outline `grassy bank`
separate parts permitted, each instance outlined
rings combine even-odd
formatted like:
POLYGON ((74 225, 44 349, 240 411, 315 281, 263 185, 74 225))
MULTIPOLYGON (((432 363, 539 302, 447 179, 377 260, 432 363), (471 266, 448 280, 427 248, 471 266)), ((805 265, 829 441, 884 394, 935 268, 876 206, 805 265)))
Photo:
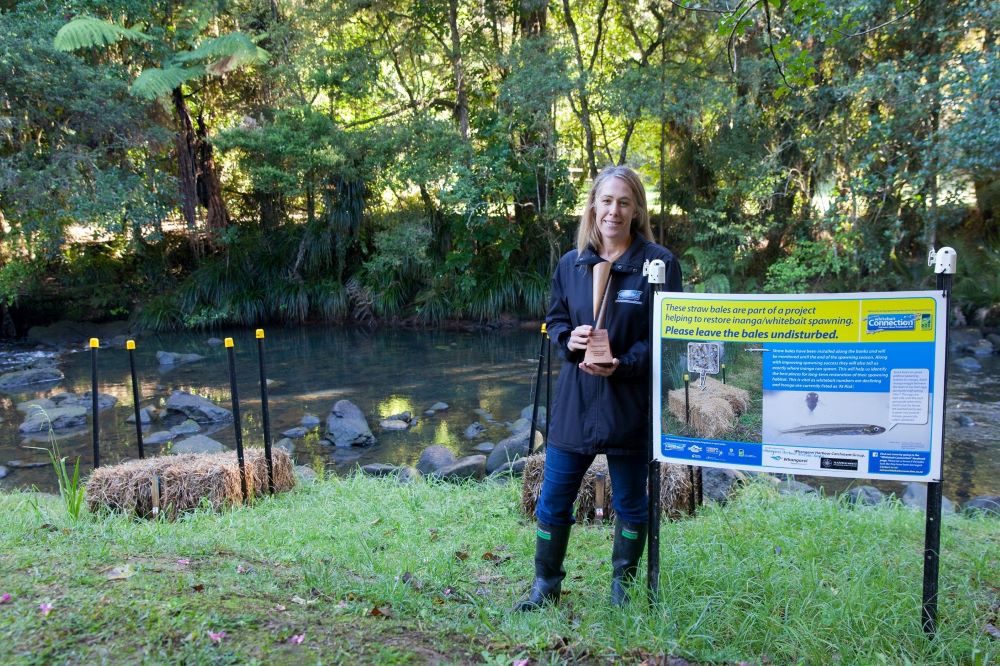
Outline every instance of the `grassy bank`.
POLYGON ((919 629, 923 515, 890 502, 874 509, 855 509, 832 500, 779 496, 764 484, 752 486, 726 508, 706 507, 698 518, 662 525, 662 604, 653 611, 638 603, 621 612, 608 606, 610 528, 576 527, 571 542, 562 607, 514 617, 507 610, 529 583, 535 530, 517 513, 518 485, 399 485, 384 480, 356 477, 318 482, 246 509, 217 514, 196 511, 171 524, 89 515, 73 522, 57 498, 24 493, 0 493, 0 595, 11 595, 0 607, 0 663, 184 662, 189 663, 488 663, 633 662, 667 653, 697 662, 893 664, 916 663, 989 664, 1000 659, 999 643, 982 632, 987 622, 995 623, 1000 594, 1000 519, 948 517, 943 527, 939 637, 931 643, 919 629))

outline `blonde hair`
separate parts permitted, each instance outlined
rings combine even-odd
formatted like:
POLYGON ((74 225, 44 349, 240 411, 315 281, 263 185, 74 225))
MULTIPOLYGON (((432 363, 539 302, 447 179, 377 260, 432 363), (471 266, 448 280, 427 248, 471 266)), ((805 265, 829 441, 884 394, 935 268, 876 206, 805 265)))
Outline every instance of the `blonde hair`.
POLYGON ((642 235, 648 240, 654 240, 650 224, 645 192, 639 175, 627 166, 610 166, 602 170, 594 179, 587 197, 586 205, 581 217, 577 235, 576 250, 581 254, 590 244, 600 253, 603 249, 600 234, 596 220, 595 201, 598 190, 609 178, 619 178, 627 184, 632 192, 637 213, 631 222, 630 233, 642 235))

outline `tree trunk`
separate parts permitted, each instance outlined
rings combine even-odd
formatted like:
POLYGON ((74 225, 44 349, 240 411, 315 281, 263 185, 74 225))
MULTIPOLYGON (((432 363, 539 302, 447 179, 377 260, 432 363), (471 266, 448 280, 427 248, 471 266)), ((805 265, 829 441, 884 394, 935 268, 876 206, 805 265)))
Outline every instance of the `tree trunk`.
POLYGON ((178 122, 178 132, 175 139, 177 152, 178 179, 180 186, 182 212, 186 222, 189 234, 193 234, 197 226, 196 208, 198 198, 196 165, 195 167, 196 138, 191 119, 180 87, 173 89, 172 97, 178 122))
POLYGON ((198 167, 198 190, 202 203, 208 210, 206 225, 212 237, 229 227, 230 219, 222 194, 222 189, 214 159, 212 146, 207 137, 207 132, 203 117, 199 114, 198 123, 197 145, 198 167))
MULTIPOLYGON (((584 144, 586 156, 586 163, 590 178, 596 177, 597 173, 594 144, 594 134, 590 117, 589 98, 587 86, 588 81, 587 76, 591 71, 585 66, 582 54, 578 31, 570 9, 569 0, 563 0, 563 9, 566 22, 572 38, 579 72, 577 91, 580 102, 580 107, 578 115, 584 134, 584 144)), ((597 21, 601 21, 600 15, 597 21)))
POLYGON ((448 16, 449 22, 451 45, 451 51, 450 56, 456 88, 456 106, 455 113, 460 132, 464 140, 469 141, 469 114, 467 94, 462 59, 460 34, 458 27, 458 0, 449 0, 449 12, 448 16))

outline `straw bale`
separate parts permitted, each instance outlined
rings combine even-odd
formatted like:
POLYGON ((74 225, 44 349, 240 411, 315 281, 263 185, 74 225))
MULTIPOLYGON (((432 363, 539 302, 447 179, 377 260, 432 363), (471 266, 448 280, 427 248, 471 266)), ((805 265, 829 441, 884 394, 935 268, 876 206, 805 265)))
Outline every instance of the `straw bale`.
MULTIPOLYGON (((92 512, 104 508, 145 517, 152 514, 152 486, 154 478, 160 478, 160 511, 173 517, 179 512, 194 509, 205 501, 216 511, 227 505, 238 505, 243 502, 239 468, 235 450, 213 454, 191 454, 167 455, 128 461, 94 470, 88 480, 86 490, 88 506, 92 512)), ((267 464, 263 449, 249 448, 244 451, 248 498, 267 493, 267 464)), ((274 448, 272 452, 275 492, 289 491, 296 483, 291 458, 284 449, 274 448)))
MULTIPOLYGON (((750 402, 749 392, 743 389, 722 383, 711 378, 706 378, 706 390, 699 389, 693 381, 688 390, 688 397, 690 401, 690 422, 697 436, 703 438, 717 438, 733 428, 739 416, 749 408, 750 402)), ((681 388, 668 392, 668 407, 671 414, 681 422, 685 422, 685 390, 681 388)))
MULTIPOLYGON (((691 476, 689 465, 660 464, 661 473, 660 494, 662 513, 671 519, 678 519, 682 512, 688 512, 693 505, 691 476)), ((604 473, 607 479, 606 484, 604 511, 605 520, 614 520, 615 513, 612 504, 612 492, 606 456, 598 455, 583 478, 576 502, 576 517, 578 522, 591 522, 595 519, 596 511, 595 503, 597 474, 604 473)), ((526 459, 522 480, 521 511, 527 516, 533 518, 540 493, 544 471, 545 453, 542 451, 526 459)))

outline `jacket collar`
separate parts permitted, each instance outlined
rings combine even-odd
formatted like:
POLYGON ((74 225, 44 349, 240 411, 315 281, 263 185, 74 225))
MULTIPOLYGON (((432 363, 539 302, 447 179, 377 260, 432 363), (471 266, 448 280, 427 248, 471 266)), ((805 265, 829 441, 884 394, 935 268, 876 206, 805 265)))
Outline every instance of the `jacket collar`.
MULTIPOLYGON (((635 235, 629 247, 612 265, 612 271, 619 272, 634 273, 642 270, 643 247, 649 242, 639 234, 635 235)), ((580 254, 575 262, 577 266, 584 265, 591 266, 604 261, 592 246, 588 245, 586 249, 580 254)))

